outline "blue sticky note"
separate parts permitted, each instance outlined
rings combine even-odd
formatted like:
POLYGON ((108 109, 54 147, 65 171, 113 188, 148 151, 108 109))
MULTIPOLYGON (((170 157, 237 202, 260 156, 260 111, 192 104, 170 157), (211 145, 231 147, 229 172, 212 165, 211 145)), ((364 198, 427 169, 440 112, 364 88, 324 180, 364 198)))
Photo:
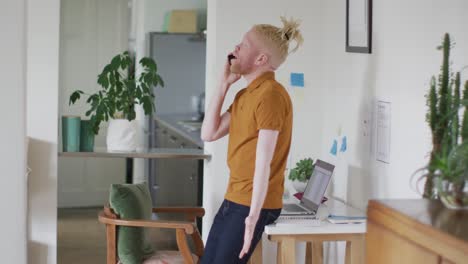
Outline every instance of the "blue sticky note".
POLYGON ((331 148, 330 153, 335 156, 337 155, 337 140, 334 140, 331 148))
POLYGON ((304 87, 304 74, 302 73, 291 73, 290 77, 290 81, 292 86, 300 87, 304 87))
POLYGON ((345 152, 347 149, 347 138, 345 135, 342 139, 341 147, 340 148, 340 152, 345 152))

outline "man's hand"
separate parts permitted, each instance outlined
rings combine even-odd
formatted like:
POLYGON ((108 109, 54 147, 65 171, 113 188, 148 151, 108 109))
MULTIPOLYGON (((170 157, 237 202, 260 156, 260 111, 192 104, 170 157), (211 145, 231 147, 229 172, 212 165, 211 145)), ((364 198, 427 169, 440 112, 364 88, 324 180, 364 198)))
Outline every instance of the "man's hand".
POLYGON ((225 65, 224 66, 224 70, 221 82, 229 87, 231 85, 237 81, 241 78, 241 76, 240 74, 236 74, 231 72, 230 67, 229 59, 226 59, 225 65))
POLYGON ((240 253, 239 258, 240 259, 244 257, 249 251, 255 228, 256 224, 258 220, 258 217, 254 217, 249 215, 245 220, 245 225, 244 242, 243 247, 240 253))

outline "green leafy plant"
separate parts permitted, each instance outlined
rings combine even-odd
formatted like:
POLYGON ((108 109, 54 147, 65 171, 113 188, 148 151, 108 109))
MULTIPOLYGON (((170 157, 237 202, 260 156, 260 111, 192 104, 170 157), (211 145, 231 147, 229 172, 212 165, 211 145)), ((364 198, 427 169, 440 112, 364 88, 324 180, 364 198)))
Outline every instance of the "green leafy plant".
MULTIPOLYGON (((90 109, 86 112, 86 116, 90 116, 91 126, 95 134, 98 134, 101 122, 110 120, 108 118, 133 120, 136 118, 135 105, 142 105, 145 115, 151 115, 155 109, 154 100, 153 86, 161 85, 163 87, 164 83, 161 77, 157 72, 157 65, 153 59, 146 57, 141 59, 139 63, 142 67, 142 73, 135 79, 135 62, 133 57, 127 51, 113 57, 110 63, 106 65, 98 76, 97 82, 102 88, 96 92, 88 95, 87 103, 90 104, 90 109)), ((70 94, 69 105, 74 104, 85 93, 79 89, 70 94)))
POLYGON ((446 173, 453 167, 444 167, 452 150, 458 146, 460 142, 460 137, 462 141, 468 140, 468 111, 466 108, 466 101, 468 98, 468 80, 465 86, 464 97, 462 102, 460 92, 461 79, 460 72, 452 73, 450 67, 450 50, 453 45, 447 32, 444 36, 442 45, 437 48, 443 52, 443 59, 440 73, 437 80, 434 76, 432 77, 429 92, 426 96, 427 100, 428 111, 426 115, 426 120, 431 128, 433 149, 432 149, 429 163, 427 167, 428 173, 425 175, 426 179, 424 190, 423 197, 428 198, 434 198, 434 180, 437 171, 446 173), (465 112, 461 127, 458 112, 458 111, 465 104, 465 112))
POLYGON ((450 208, 463 208, 468 207, 468 193, 465 189, 468 179, 468 141, 453 148, 448 155, 440 155, 435 158, 431 169, 435 172, 438 177, 436 182, 439 196, 444 204, 445 204, 450 208))
POLYGON ((312 159, 310 158, 305 158, 296 163, 296 167, 292 169, 291 170, 289 175, 288 178, 293 181, 306 182, 311 176, 313 172, 315 165, 312 159))
POLYGON ((438 170, 441 178, 448 181, 459 184, 464 186, 464 182, 468 179, 468 141, 459 145, 452 149, 448 155, 440 155, 435 158, 433 163, 430 168, 435 171, 438 170))

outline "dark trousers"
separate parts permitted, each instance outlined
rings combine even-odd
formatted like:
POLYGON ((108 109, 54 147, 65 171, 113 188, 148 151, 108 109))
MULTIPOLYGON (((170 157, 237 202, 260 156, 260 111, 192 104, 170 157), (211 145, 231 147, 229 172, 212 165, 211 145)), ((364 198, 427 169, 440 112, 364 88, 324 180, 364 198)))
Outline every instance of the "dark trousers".
POLYGON ((238 258, 244 242, 245 220, 249 213, 250 207, 242 205, 226 200, 224 200, 216 215, 212 226, 210 230, 205 248, 204 254, 201 260, 201 264, 235 264, 246 263, 252 254, 257 244, 261 239, 265 226, 273 223, 280 215, 281 209, 262 209, 257 223, 254 232, 249 252, 241 259, 238 258))

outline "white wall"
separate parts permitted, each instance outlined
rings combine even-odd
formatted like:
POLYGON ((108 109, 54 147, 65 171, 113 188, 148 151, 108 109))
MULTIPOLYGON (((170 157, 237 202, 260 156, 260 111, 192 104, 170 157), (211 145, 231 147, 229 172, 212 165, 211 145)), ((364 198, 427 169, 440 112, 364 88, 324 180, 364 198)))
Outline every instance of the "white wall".
MULTIPOLYGON (((59 115, 77 115, 84 119, 90 119, 84 115, 89 110, 90 106, 86 101, 88 96, 84 96, 73 105, 69 106, 69 97, 73 91, 80 89, 87 94, 91 94, 102 88, 97 84, 97 76, 116 54, 128 50, 128 38, 129 12, 127 0, 88 0, 84 1, 61 0, 60 45, 59 98, 59 115)), ((125 159, 95 158, 78 158, 60 157, 58 161, 58 207, 69 207, 100 206, 108 201, 108 191, 111 183, 125 182, 125 159)), ((107 122, 102 122, 99 134, 95 136, 95 148, 106 147, 107 122)), ((61 134, 59 134, 59 151, 62 147, 61 140, 61 134)))
POLYGON ((464 14, 468 9, 468 2, 462 0, 440 1, 407 1, 374 1, 373 39, 374 45, 373 55, 356 54, 343 52, 344 34, 344 19, 341 1, 330 1, 322 11, 322 25, 327 25, 317 34, 317 39, 323 40, 324 45, 312 57, 321 56, 322 65, 311 65, 312 74, 311 78, 317 78, 323 90, 321 111, 325 113, 326 119, 323 123, 321 149, 322 157, 328 153, 331 143, 330 136, 334 136, 337 126, 341 126, 343 133, 350 139, 349 150, 340 163, 342 174, 334 178, 349 182, 345 189, 337 195, 364 209, 368 198, 404 198, 421 197, 410 186, 409 181, 411 174, 426 163, 430 149, 430 132, 425 121, 425 96, 431 75, 438 73, 442 59, 441 52, 435 49, 441 42, 444 33, 449 32, 455 40, 457 44, 452 54, 453 68, 457 70, 468 63, 468 35, 465 27, 468 23, 468 18, 464 14), (375 161, 375 127, 369 138, 364 136, 364 120, 370 116, 375 121, 375 111, 372 106, 376 100, 392 102, 390 158, 390 165, 375 161))
POLYGON ((57 194, 57 151, 58 129, 58 85, 60 0, 45 0, 43 1, 28 1, 27 10, 27 134, 30 138, 28 162, 33 172, 29 175, 28 195, 28 263, 35 264, 56 263, 57 194))
MULTIPOLYGON (((298 17, 303 21, 301 28, 305 39, 305 45, 282 66, 277 73, 278 80, 287 86, 289 72, 304 72, 306 85, 305 89, 289 89, 294 105, 294 129, 290 163, 294 164, 298 159, 309 156, 330 161, 337 165, 329 194, 345 199, 352 204, 365 210, 368 198, 413 198, 421 196, 410 188, 409 180, 412 173, 427 162, 427 154, 430 149, 430 133, 424 120, 426 110, 424 97, 432 74, 438 73, 442 54, 436 50, 445 32, 450 32, 457 42, 453 58, 455 70, 468 63, 468 37, 466 33, 468 2, 461 0, 439 1, 416 0, 374 1, 373 39, 374 47, 372 55, 345 53, 345 2, 337 0, 325 1, 300 0, 286 3, 280 0, 238 1, 208 1, 207 99, 211 96, 219 78, 221 66, 226 55, 241 38, 243 33, 256 23, 268 23, 280 25, 279 15, 298 17), (391 150, 390 165, 375 161, 375 127, 374 106, 376 99, 392 102, 391 133, 391 150), (348 151, 335 157, 329 154, 332 139, 339 138, 339 134, 348 136, 348 151), (364 121, 372 123, 364 126, 364 121)), ((207 212, 204 222, 204 230, 209 230, 214 214, 223 198, 229 173, 226 163, 227 141, 225 139, 205 146, 214 159, 205 164, 204 206, 207 212)), ((243 87, 246 83, 239 83, 229 92, 225 108, 230 104, 236 91, 243 87)), ((330 251, 328 263, 336 263, 336 251, 330 251)), ((271 254, 266 254, 265 263, 272 263, 271 254)))
POLYGON ((26 53, 26 6, 24 0, 3 1, 0 13, 0 32, 2 32, 2 40, 0 44, 0 56, 3 60, 0 64, 0 76, 3 82, 1 90, 2 94, 0 101, 0 111, 3 115, 3 124, 0 133, 0 142, 2 146, 0 150, 0 168, 3 187, 0 193, 0 210, 2 214, 0 246, 0 252, 3 263, 12 263, 25 264, 27 260, 26 227, 26 212, 27 208, 26 193, 27 187, 25 174, 26 170, 25 138, 26 134, 26 67, 25 63, 26 53))

